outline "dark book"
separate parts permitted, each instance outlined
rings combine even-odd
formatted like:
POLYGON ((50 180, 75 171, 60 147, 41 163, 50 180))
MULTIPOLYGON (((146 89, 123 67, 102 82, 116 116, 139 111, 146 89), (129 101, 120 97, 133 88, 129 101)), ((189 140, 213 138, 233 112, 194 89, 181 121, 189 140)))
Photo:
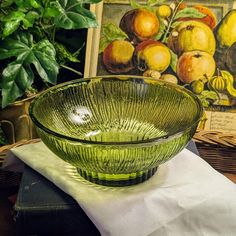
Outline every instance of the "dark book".
POLYGON ((26 235, 46 235, 50 236, 69 235, 81 235, 85 236, 100 235, 100 233, 75 200, 57 187, 43 176, 26 165, 25 166, 21 183, 19 189, 17 199, 15 206, 15 215, 17 235, 21 236, 26 235))
MULTIPOLYGON (((57 187, 51 182, 35 171, 26 165, 25 166, 15 206, 15 214, 17 233, 19 236, 30 235, 43 235, 54 236, 66 235, 70 236, 74 235, 89 236, 95 236, 100 235, 100 233, 75 200, 57 187)), ((187 148, 197 154, 199 154, 195 145, 191 140, 187 148)))

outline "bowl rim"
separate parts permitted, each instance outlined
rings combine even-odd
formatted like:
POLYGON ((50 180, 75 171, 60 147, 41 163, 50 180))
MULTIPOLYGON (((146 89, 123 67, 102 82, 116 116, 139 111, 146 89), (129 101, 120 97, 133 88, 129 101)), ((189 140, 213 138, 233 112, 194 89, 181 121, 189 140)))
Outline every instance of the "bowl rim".
POLYGON ((150 77, 141 76, 137 75, 100 75, 86 78, 82 78, 76 79, 55 85, 45 90, 37 95, 32 101, 29 107, 29 114, 31 119, 36 126, 41 129, 45 132, 54 136, 70 141, 78 142, 83 144, 98 145, 130 145, 145 144, 149 144, 159 142, 163 141, 161 140, 171 139, 179 136, 191 129, 192 127, 196 126, 197 129, 197 123, 201 120, 203 113, 203 107, 201 102, 199 98, 193 93, 182 86, 150 77), (82 139, 68 136, 57 132, 50 129, 45 126, 40 122, 38 120, 35 116, 33 110, 36 103, 38 99, 59 88, 68 87, 66 86, 79 83, 90 82, 91 80, 95 80, 99 81, 103 79, 111 79, 111 78, 115 79, 126 80, 130 79, 135 80, 141 80, 152 83, 160 84, 166 86, 172 87, 185 93, 191 97, 196 103, 199 107, 199 117, 190 125, 183 130, 176 133, 172 133, 160 136, 155 138, 136 141, 108 142, 95 141, 87 140, 82 139))

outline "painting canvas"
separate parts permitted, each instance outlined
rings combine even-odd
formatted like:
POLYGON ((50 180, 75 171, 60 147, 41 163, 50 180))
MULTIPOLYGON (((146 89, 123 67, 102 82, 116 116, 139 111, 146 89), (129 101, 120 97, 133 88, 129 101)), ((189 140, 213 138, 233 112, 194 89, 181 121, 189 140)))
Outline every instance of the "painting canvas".
POLYGON ((205 118, 201 124, 202 129, 224 130, 230 132, 236 132, 236 79, 236 13, 234 1, 185 1, 181 0, 177 1, 154 0, 138 1, 105 1, 94 8, 100 24, 100 28, 91 30, 88 34, 85 73, 85 77, 98 75, 115 74, 124 74, 143 75, 172 82, 191 90, 202 102, 205 108, 205 118))

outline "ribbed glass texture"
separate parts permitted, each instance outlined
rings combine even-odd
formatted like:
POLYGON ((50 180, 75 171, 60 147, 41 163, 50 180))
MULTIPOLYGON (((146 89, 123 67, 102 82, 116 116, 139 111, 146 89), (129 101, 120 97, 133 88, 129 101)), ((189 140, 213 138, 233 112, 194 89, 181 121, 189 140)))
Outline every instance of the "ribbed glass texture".
POLYGON ((78 80, 55 86, 35 98, 30 107, 30 114, 33 121, 43 142, 59 157, 77 167, 79 174, 90 181, 100 184, 118 186, 134 184, 144 181, 154 174, 158 166, 180 152, 187 144, 194 134, 202 113, 202 108, 198 99, 190 92, 179 86, 147 78, 134 76, 108 76, 88 79, 78 80))

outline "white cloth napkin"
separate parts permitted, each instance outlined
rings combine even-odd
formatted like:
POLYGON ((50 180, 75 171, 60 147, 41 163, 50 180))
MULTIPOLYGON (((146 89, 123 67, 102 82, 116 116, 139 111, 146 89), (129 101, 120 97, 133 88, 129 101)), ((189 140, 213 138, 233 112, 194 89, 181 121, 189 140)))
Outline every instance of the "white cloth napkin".
POLYGON ((60 159, 55 155, 41 142, 27 145, 12 149, 11 152, 27 164, 47 178, 64 191, 70 195, 76 200, 100 231, 102 235, 126 236, 144 236, 148 235, 169 236, 212 236, 216 235, 225 236, 236 236, 236 185, 215 170, 198 156, 185 149, 171 160, 160 166, 157 173, 147 181, 137 185, 126 187, 106 187, 92 184, 78 176, 74 167, 60 159))

